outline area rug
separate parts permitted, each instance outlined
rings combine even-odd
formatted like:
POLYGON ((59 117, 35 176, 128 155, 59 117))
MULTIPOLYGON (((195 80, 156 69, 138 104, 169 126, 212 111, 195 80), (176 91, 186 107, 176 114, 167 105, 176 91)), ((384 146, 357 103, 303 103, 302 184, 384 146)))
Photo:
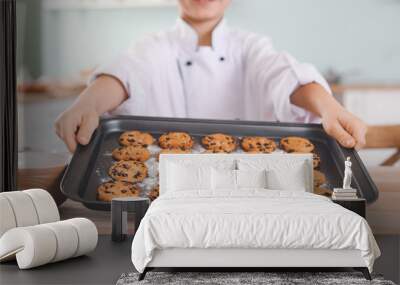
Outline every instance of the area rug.
POLYGON ((349 284, 354 285, 362 284, 375 285, 396 285, 393 282, 385 280, 379 275, 373 275, 373 281, 366 280, 361 273, 355 272, 321 272, 317 273, 305 272, 278 272, 280 273, 268 272, 264 273, 260 272, 235 273, 229 272, 218 272, 214 273, 202 272, 148 272, 144 280, 138 281, 139 273, 132 273, 122 274, 117 283, 117 285, 155 284, 160 285, 166 284, 177 285, 192 284, 235 285, 257 284, 276 285, 291 285, 304 284, 345 285, 349 284))

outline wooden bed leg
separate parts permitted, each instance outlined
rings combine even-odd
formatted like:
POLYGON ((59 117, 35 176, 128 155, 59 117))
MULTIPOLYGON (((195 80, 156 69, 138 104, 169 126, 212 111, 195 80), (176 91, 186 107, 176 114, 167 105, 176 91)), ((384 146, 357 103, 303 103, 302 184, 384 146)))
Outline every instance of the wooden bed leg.
POLYGON ((354 268, 355 270, 360 271, 362 272, 366 280, 367 280, 371 281, 372 279, 369 271, 367 267, 361 267, 359 268, 354 268))
POLYGON ((138 281, 142 281, 145 277, 148 270, 146 267, 143 272, 139 274, 138 281))

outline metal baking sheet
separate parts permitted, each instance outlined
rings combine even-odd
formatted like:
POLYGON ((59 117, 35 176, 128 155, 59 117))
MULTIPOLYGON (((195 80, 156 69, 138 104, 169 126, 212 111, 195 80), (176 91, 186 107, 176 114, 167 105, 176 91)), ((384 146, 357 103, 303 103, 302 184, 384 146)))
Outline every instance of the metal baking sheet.
POLYGON ((192 134, 198 146, 201 137, 208 134, 220 132, 232 135, 236 137, 251 136, 266 136, 272 138, 278 143, 280 138, 288 136, 299 136, 309 138, 316 147, 315 152, 319 154, 321 159, 320 171, 326 175, 327 181, 324 187, 331 189, 342 186, 344 167, 344 161, 346 157, 351 157, 353 173, 353 179, 352 186, 358 190, 359 196, 365 198, 369 204, 378 198, 378 191, 356 151, 352 149, 343 148, 333 139, 325 133, 321 125, 315 124, 304 124, 234 121, 205 120, 147 117, 125 116, 117 116, 100 120, 100 125, 87 146, 78 146, 78 147, 69 164, 61 183, 61 190, 65 195, 74 200, 79 201, 89 208, 97 210, 110 210, 110 203, 96 200, 97 186, 106 181, 111 180, 107 173, 113 162, 111 151, 119 146, 118 139, 122 131, 137 130, 149 132, 156 138, 167 131, 183 131, 192 134))

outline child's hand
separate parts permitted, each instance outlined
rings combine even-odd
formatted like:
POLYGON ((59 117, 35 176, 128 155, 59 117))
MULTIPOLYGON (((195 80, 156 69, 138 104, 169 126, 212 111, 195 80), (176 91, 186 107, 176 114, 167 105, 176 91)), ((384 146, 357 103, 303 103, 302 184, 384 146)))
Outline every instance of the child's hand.
POLYGON ((366 139, 367 127, 364 122, 349 112, 341 107, 326 113, 322 117, 322 123, 324 128, 327 133, 333 137, 343 146, 349 148, 354 148, 359 149, 363 147, 366 143, 366 139))
POLYGON ((89 143, 92 135, 96 128, 98 127, 100 115, 117 107, 127 98, 127 94, 121 82, 114 77, 106 75, 101 75, 82 93, 73 105, 60 115, 56 121, 55 126, 57 135, 64 141, 71 152, 74 152, 78 143, 85 145, 89 143))
POLYGON ((88 144, 93 133, 98 126, 99 122, 99 115, 96 111, 86 107, 81 106, 77 104, 71 107, 61 114, 56 121, 55 126, 57 135, 64 141, 68 148, 70 152, 74 152, 77 146, 77 143, 84 145, 88 144))
POLYGON ((338 103, 334 97, 330 94, 320 85, 316 83, 311 83, 298 88, 291 97, 291 102, 296 105, 309 111, 321 117, 323 126, 326 132, 338 141, 343 147, 360 149, 366 144, 366 138, 367 126, 358 118, 347 111, 338 103))

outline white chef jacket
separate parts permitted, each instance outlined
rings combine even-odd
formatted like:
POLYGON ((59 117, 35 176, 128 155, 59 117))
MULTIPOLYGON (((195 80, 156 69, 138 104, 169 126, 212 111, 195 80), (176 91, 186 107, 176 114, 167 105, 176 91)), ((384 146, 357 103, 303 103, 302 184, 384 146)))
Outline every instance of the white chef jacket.
POLYGON ((151 36, 135 44, 110 63, 96 70, 91 80, 102 74, 107 74, 118 78, 124 86, 129 96, 127 100, 111 113, 116 114, 169 117, 227 119, 297 122, 319 122, 319 117, 290 103, 290 96, 299 86, 314 82, 319 83, 330 93, 329 85, 312 65, 297 62, 292 56, 285 52, 277 52, 268 37, 230 28, 223 19, 212 32, 212 47, 198 46, 198 37, 194 29, 183 20, 178 18, 175 27, 151 36))

